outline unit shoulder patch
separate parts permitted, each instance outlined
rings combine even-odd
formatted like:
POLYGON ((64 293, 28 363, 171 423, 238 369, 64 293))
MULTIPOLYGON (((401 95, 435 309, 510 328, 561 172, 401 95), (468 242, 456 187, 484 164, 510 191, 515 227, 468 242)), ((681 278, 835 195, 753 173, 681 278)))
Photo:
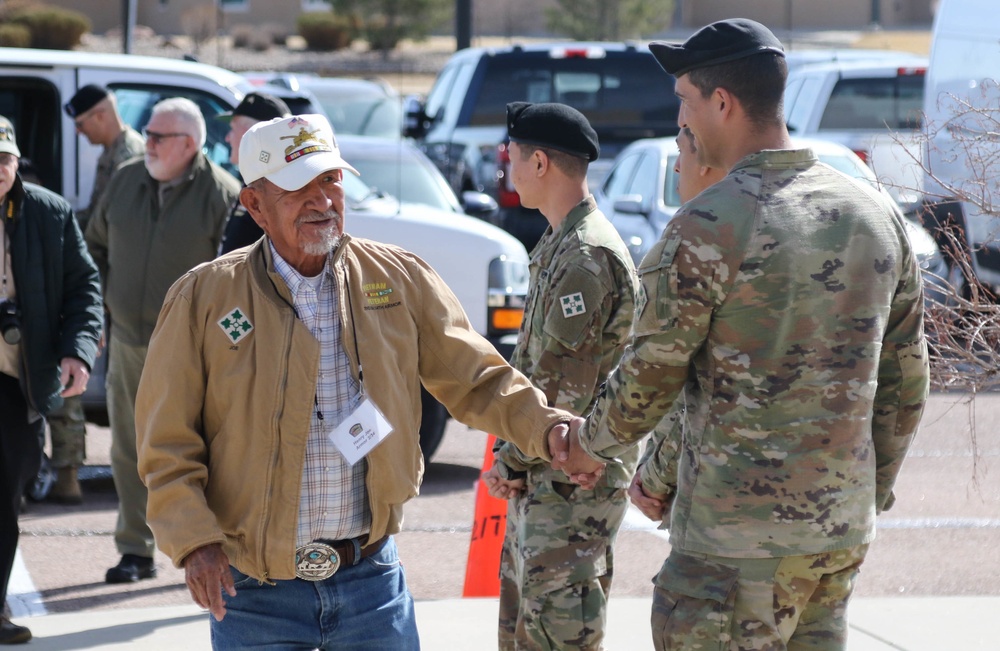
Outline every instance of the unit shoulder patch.
POLYGON ((229 313, 217 322, 232 344, 239 342, 251 333, 254 327, 241 308, 237 307, 232 309, 229 313))
POLYGON ((571 294, 559 297, 559 302, 565 318, 569 318, 586 313, 586 308, 582 292, 576 292, 571 294))

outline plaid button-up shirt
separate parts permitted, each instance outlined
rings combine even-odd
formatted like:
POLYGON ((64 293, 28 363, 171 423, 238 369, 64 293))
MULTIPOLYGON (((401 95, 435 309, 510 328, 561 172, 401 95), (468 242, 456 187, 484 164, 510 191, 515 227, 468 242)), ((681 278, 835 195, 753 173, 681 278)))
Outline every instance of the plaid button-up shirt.
POLYGON ((363 459, 351 467, 329 439, 329 433, 359 406, 362 400, 360 386, 351 373, 348 356, 342 345, 342 330, 335 278, 328 263, 319 277, 309 278, 303 276, 281 257, 269 241, 276 270, 289 287, 298 317, 320 343, 320 360, 317 390, 307 443, 302 479, 297 535, 297 546, 319 539, 337 540, 356 537, 370 532, 371 518, 365 481, 367 461, 363 459))

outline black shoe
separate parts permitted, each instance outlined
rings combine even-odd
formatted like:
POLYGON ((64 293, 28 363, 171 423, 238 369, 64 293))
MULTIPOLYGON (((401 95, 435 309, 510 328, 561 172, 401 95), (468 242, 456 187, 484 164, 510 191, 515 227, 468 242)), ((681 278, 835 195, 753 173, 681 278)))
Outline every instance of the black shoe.
POLYGON ((9 645, 27 643, 32 637, 30 630, 26 627, 17 625, 12 622, 5 616, 0 617, 0 645, 9 645))
POLYGON ((155 578, 157 574, 153 559, 145 557, 129 554, 124 554, 117 566, 111 568, 107 571, 105 581, 110 584, 127 583, 136 582, 142 579, 155 578))

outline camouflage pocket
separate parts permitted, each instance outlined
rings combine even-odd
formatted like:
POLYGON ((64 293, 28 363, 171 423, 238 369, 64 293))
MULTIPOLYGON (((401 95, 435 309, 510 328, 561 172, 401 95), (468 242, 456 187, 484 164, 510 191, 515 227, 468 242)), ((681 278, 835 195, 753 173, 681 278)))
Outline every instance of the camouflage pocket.
POLYGON ((739 569, 676 552, 672 552, 654 581, 656 587, 654 595, 651 622, 655 648, 659 650, 676 649, 713 649, 721 651, 729 648, 739 569))
POLYGON ((675 305, 678 294, 678 282, 677 271, 673 263, 681 241, 677 235, 660 240, 643 260, 643 264, 637 271, 640 281, 640 288, 636 311, 637 317, 634 329, 637 336, 658 332, 676 325, 677 318, 675 305))

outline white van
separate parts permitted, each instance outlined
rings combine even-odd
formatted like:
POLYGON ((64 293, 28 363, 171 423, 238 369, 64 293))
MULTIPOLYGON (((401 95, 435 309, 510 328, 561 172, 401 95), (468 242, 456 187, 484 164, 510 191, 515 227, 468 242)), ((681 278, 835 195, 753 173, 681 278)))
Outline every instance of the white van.
MULTIPOLYGON (((224 140, 229 125, 212 117, 235 106, 253 87, 243 78, 227 70, 207 65, 163 58, 26 49, 0 48, 0 113, 13 121, 20 150, 43 185, 65 197, 76 210, 89 205, 99 149, 76 133, 74 123, 61 108, 85 84, 101 84, 114 91, 124 120, 138 130, 147 123, 152 106, 162 98, 182 96, 193 100, 205 114, 208 131, 206 154, 215 162, 228 167, 229 150, 224 140)), ((378 196, 361 181, 348 206, 347 230, 355 235, 399 245, 418 254, 437 270, 459 298, 474 328, 508 357, 514 348, 528 286, 528 254, 519 241, 499 228, 468 216, 378 196)), ((448 412, 424 392, 421 444, 428 459, 443 435, 448 412)), ((84 396, 85 406, 99 415, 104 408, 103 356, 84 396)))
POLYGON ((977 277, 985 284, 1000 288, 1000 222, 996 209, 984 210, 984 205, 992 203, 1000 190, 1000 146, 996 126, 1000 116, 1000 90, 996 81, 1000 76, 1000 23, 996 19, 996 0, 940 0, 934 24, 930 60, 927 76, 924 109, 928 138, 924 154, 927 170, 924 188, 932 222, 945 223, 951 217, 965 232, 977 277))

